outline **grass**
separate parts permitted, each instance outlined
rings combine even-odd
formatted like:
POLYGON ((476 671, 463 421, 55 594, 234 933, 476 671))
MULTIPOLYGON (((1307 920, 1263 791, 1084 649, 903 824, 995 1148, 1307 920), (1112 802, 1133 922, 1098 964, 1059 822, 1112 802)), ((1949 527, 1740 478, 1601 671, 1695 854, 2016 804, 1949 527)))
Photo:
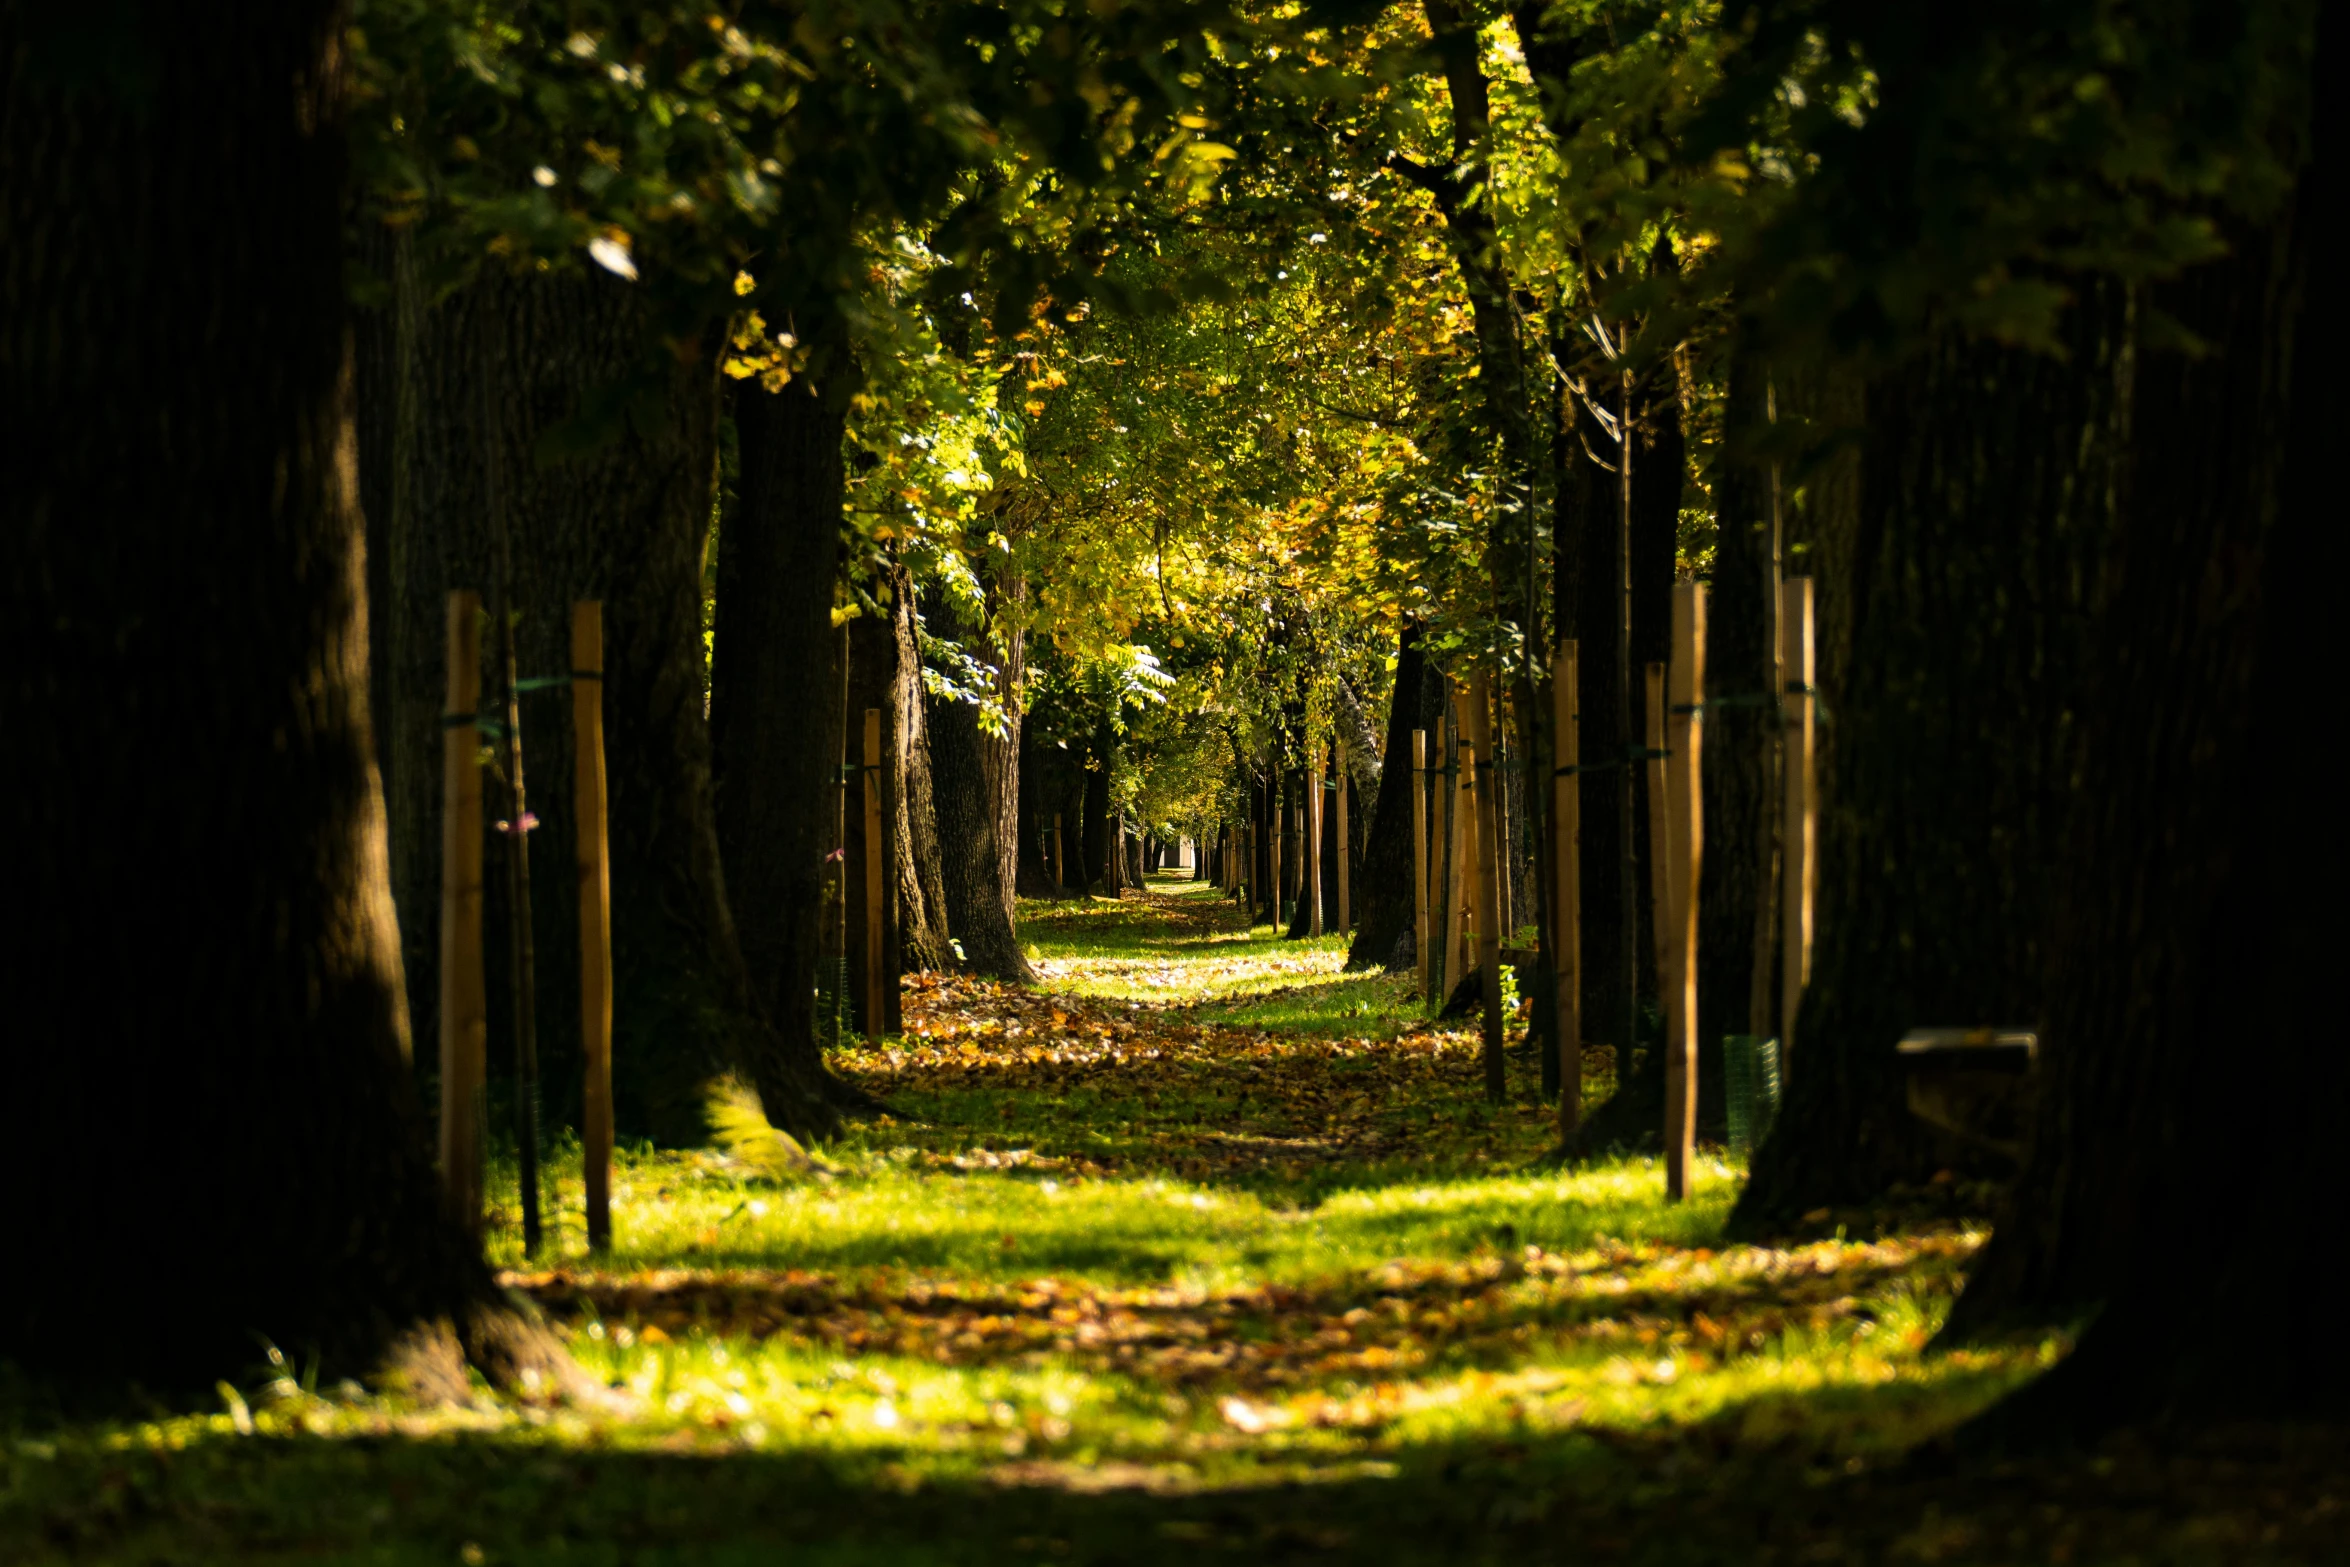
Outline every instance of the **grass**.
MULTIPOLYGON (((589 1259, 575 1219, 525 1268, 508 1222, 492 1249, 624 1404, 602 1413, 482 1398, 473 1410, 422 1409, 267 1363, 205 1408, 157 1406, 141 1418, 57 1425, 0 1400, 0 1559, 14 1561, 726 1562, 1020 1562, 1260 1559, 1513 1560, 1562 1542, 1605 1560, 2268 1560, 2273 1505, 2178 1479, 2129 1491, 2155 1460, 2027 1474, 1921 1477, 1901 1461, 2062 1353, 2055 1339, 1931 1357, 1924 1352, 1984 1234, 1968 1221, 1768 1247, 1724 1246, 1718 1235, 1740 1172, 1709 1156, 1692 1203, 1666 1206, 1653 1161, 1546 1168, 1547 1109, 1482 1104, 1474 1039, 1430 1025, 1396 980, 1340 974, 1341 942, 1279 943, 1195 888, 1162 884, 1144 899, 1023 909, 1046 986, 1032 995, 959 978, 914 986, 904 1035, 843 1053, 838 1064, 898 1110, 825 1151, 830 1173, 784 1179, 722 1151, 631 1152, 617 1170, 614 1253, 589 1259)), ((577 1151, 555 1165, 565 1214, 578 1210, 577 1151)))

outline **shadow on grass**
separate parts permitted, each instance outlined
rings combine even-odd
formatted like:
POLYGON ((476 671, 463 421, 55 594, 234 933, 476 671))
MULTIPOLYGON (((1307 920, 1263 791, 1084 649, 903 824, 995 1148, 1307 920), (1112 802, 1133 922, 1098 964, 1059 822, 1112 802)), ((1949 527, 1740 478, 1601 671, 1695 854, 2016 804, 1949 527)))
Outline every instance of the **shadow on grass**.
POLYGON ((1249 1473, 1200 1455, 1134 1462, 1068 1449, 984 1470, 977 1460, 943 1463, 914 1445, 842 1455, 807 1450, 703 1452, 689 1439, 673 1451, 599 1449, 530 1435, 412 1439, 220 1438, 173 1450, 69 1444, 50 1458, 21 1459, 0 1504, 0 1555, 16 1563, 285 1562, 659 1564, 962 1564, 1250 1561, 1508 1562, 1563 1559, 1630 1564, 1932 1561, 1955 1564, 2038 1562, 2276 1563, 2343 1559, 2344 1511, 2323 1505, 2350 1453, 2339 1433, 2223 1432, 2165 1451, 2122 1439, 2095 1453, 2036 1463, 1903 1464, 1855 1459, 1804 1435, 1876 1421, 1916 1436, 1944 1425, 2006 1385, 1993 1376, 1941 1388, 1930 1411, 1889 1408, 1907 1395, 1843 1387, 1826 1396, 1763 1396, 1695 1425, 1632 1430, 1524 1430, 1504 1438, 1398 1444, 1371 1459, 1268 1458, 1249 1473))

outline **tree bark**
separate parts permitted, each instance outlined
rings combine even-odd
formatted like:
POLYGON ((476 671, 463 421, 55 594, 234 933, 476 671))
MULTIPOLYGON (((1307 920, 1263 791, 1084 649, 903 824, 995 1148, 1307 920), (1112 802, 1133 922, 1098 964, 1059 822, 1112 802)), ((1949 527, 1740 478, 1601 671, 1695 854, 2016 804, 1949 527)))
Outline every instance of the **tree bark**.
POLYGON ((1023 713, 1018 742, 1018 792, 1016 804, 1015 894, 1022 897, 1049 898, 1058 892, 1047 856, 1047 842, 1052 822, 1054 794, 1046 784, 1046 761, 1032 714, 1023 713))
MULTIPOLYGON (((978 703, 931 696, 928 710, 930 765, 949 925, 961 946, 964 963, 976 974, 1032 985, 1036 978, 1023 955, 1013 925, 1013 897, 1002 836, 1009 756, 1004 741, 991 742, 981 729, 978 703)), ((970 636, 949 597, 942 592, 934 601, 929 616, 934 636, 958 641, 970 636)))
MULTIPOLYGON (((494 564, 486 487, 495 442, 516 569, 517 639, 526 676, 568 670, 568 604, 587 597, 606 603, 605 696, 615 983, 615 1098, 621 1129, 673 1142, 700 1140, 708 1082, 729 1069, 756 1085, 775 1124, 811 1137, 830 1133, 837 1094, 809 1041, 778 1034, 755 999, 720 864, 705 704, 703 562, 711 531, 718 430, 717 372, 657 346, 641 292, 603 273, 515 276, 493 270, 415 315, 413 421, 393 455, 406 504, 397 540, 402 570, 391 605, 402 663, 391 679, 397 766, 391 813, 398 902, 427 930, 438 886, 439 791, 421 763, 440 748, 441 618, 447 591, 487 584, 494 564)), ((570 733, 552 700, 523 711, 531 767, 553 785, 539 797, 542 852, 567 862, 572 849, 570 733)), ((578 1081, 576 948, 545 942, 540 983, 547 1081, 568 1086, 578 1081)), ((568 876, 534 882, 534 918, 545 931, 576 929, 576 887, 568 876)), ((433 1003, 433 968, 410 980, 420 1013, 433 1003)), ((492 1018, 508 976, 492 952, 492 1018)), ((489 919, 504 918, 503 889, 492 884, 489 919)))
MULTIPOLYGON (((2341 200, 2339 103, 2319 94, 2320 134, 2294 210, 2265 228, 2230 234, 2233 254, 2154 290, 2150 302, 2208 346, 2198 358, 2150 347, 2139 361, 2123 526, 2098 588, 2079 766, 2053 903, 2037 1136, 2025 1171, 1947 1331, 1957 1340, 2016 1321, 2062 1320, 2104 1306, 2074 1355, 1991 1417, 1993 1431, 2027 1440, 2065 1438, 2131 1419, 2336 1417, 2350 1388, 2350 1360, 2334 1327, 2334 1274, 2350 1228, 2328 1180, 2350 1077, 2326 1016, 2339 921, 2323 894, 2344 870, 2328 772, 2309 756, 2311 682, 2329 667, 2332 599, 2343 563, 2338 475, 2345 321, 2337 289, 2309 286, 2314 229, 2341 200)), ((2342 64, 2339 17, 2320 20, 2319 83, 2342 64)))
POLYGON ((1411 768, 1411 734, 1417 728, 1436 735, 1442 716, 1441 683, 1431 677, 1422 647, 1423 633, 1419 626, 1408 622, 1401 632, 1382 771, 1372 825, 1363 846, 1360 867, 1353 888, 1357 926, 1346 964, 1349 970, 1386 969, 1394 963, 1405 933, 1413 930, 1415 913, 1412 790, 1422 784, 1411 768))
POLYGON ((409 1065, 410 1043, 368 704, 368 622, 343 274, 342 8, 283 2, 235 10, 130 12, 106 41, 113 70, 91 76, 82 45, 13 4, 0 13, 0 382, 16 454, 0 473, 0 606, 13 639, 0 699, 13 754, 0 787, 10 891, 33 916, 4 948, 14 1160, 30 1180, 14 1240, 27 1256, 72 1260, 0 1299, 0 1341, 73 1348, 59 1369, 86 1382, 195 1387, 252 1362, 256 1331, 335 1372, 402 1365, 421 1393, 465 1397, 459 1346, 496 1379, 576 1375, 552 1340, 505 1308, 481 1258, 442 1210, 409 1065), (136 1244, 91 1244, 92 1214, 136 1230, 136 1244))
POLYGON ((711 699, 716 824, 754 999, 785 1038, 813 1055, 819 1044, 814 1006, 832 878, 830 865, 842 740, 837 635, 830 621, 841 560, 842 438, 853 379, 844 373, 817 383, 805 376, 772 393, 751 380, 735 384, 733 403, 740 458, 737 506, 720 533, 711 699))
MULTIPOLYGON (((1584 1024, 1587 1043, 1616 1046, 1617 1090, 1581 1123, 1581 1147, 1640 1146, 1660 1134, 1664 1090, 1662 1051, 1644 1050, 1645 1000, 1653 1004, 1654 957, 1646 766, 1595 766, 1628 756, 1642 738, 1641 669, 1669 658, 1671 604, 1685 476, 1677 388, 1660 384, 1636 396, 1638 424, 1632 460, 1633 486, 1629 538, 1625 537, 1618 477, 1585 460, 1581 466, 1577 624, 1593 628, 1580 638, 1581 753, 1595 770, 1581 775, 1582 895, 1585 971, 1584 1024), (1631 790, 1631 845, 1622 840, 1623 790, 1631 790), (1632 878, 1632 929, 1622 930, 1625 876, 1632 878), (1628 547, 1631 592, 1629 628, 1622 588, 1628 547), (1624 714, 1620 683, 1630 676, 1634 707, 1624 714), (1622 974, 1628 948, 1635 978, 1628 996, 1622 974), (1627 672, 1616 640, 1628 629, 1630 658, 1627 672), (1625 1039, 1627 1012, 1638 1017, 1625 1039)), ((1585 412, 1581 440, 1593 453, 1622 453, 1585 412)), ((1701 1030, 1700 1083, 1705 1073, 1701 1030)))
POLYGON ((2091 285, 2067 322, 2071 361, 1947 337, 1870 390, 1858 528, 1847 579, 1821 581, 1821 599, 1850 599, 1841 679, 1825 697, 1834 742, 1823 762, 1816 971, 1797 1021, 1785 1106, 1734 1217, 1743 1232, 1766 1229, 1819 1206, 1868 1200, 1895 1181, 1923 1179, 1942 1166, 1980 1162, 1911 1115, 1893 1043, 1913 1025, 2014 1023, 2039 1018, 2048 889, 2080 690, 2087 580, 2110 529, 2128 403, 2125 304, 2118 286, 2091 285))

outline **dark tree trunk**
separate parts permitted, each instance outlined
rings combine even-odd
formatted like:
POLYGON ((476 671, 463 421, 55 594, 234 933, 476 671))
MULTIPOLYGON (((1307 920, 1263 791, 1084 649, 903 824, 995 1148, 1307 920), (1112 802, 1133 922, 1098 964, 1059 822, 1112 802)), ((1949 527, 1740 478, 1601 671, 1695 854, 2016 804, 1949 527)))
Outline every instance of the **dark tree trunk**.
POLYGON ((1441 685, 1426 665, 1421 628, 1408 622, 1401 632, 1378 797, 1353 889, 1358 924, 1348 957, 1347 969, 1386 968, 1393 960, 1405 933, 1413 928, 1415 907, 1412 791, 1423 782, 1412 770, 1411 736, 1415 729, 1429 731, 1432 742, 1442 717, 1441 685))
POLYGON ((1018 833, 1015 855, 1015 895, 1032 898, 1048 898, 1058 893, 1047 854, 1055 799, 1046 785, 1046 761, 1032 714, 1024 714, 1019 730, 1017 797, 1015 815, 1018 833))
POLYGON ((820 388, 805 376, 772 394, 753 381, 737 383, 733 402, 740 456, 737 505, 719 536, 711 711, 719 839, 753 994, 785 1038, 816 1048, 815 1000, 826 910, 836 879, 826 858, 833 846, 838 779, 832 764, 842 747, 838 660, 840 640, 830 621, 841 556, 842 438, 851 380, 839 375, 820 388))
MULTIPOLYGON (((1587 765, 1626 757, 1645 742, 1645 664, 1668 661, 1685 459, 1676 388, 1661 383, 1639 397, 1640 427, 1634 441, 1630 527, 1630 712, 1623 714, 1618 636, 1623 622, 1624 520, 1619 477, 1583 462, 1579 626, 1592 628, 1580 637, 1581 751, 1587 765)), ((1641 1145, 1662 1135, 1663 1052, 1646 1048, 1646 1013, 1625 1036, 1627 1011, 1655 1000, 1647 768, 1639 765, 1581 774, 1582 906, 1585 963, 1584 1028, 1586 1043, 1616 1046, 1617 1091, 1582 1123, 1582 1146, 1641 1145), (1622 837, 1623 790, 1631 789, 1631 852, 1622 837), (1632 880, 1632 929, 1622 930, 1625 876, 1632 880), (1622 971, 1628 948, 1634 969, 1632 993, 1628 997, 1622 971)), ((1593 452, 1610 451, 1614 445, 1586 414, 1584 438, 1593 452)), ((1700 1083, 1709 1077, 1701 1023, 1700 1083)))
POLYGON ((341 7, 294 4, 127 13, 105 42, 119 70, 92 76, 80 42, 13 5, 0 15, 0 382, 14 454, 0 474, 0 604, 11 641, 0 705, 13 756, 4 776, 7 886, 30 918, 4 948, 13 1167, 29 1179, 12 1243, 26 1256, 60 1261, 0 1301, 0 1343, 73 1348, 51 1358, 67 1376, 195 1387, 252 1363, 255 1332, 346 1371, 402 1362, 421 1392, 463 1397, 457 1345, 504 1381, 525 1362, 560 1377, 569 1361, 504 1307, 480 1256, 442 1212, 416 1094, 368 706, 368 621, 344 300, 341 7), (132 1220, 137 1241, 93 1237, 92 1215, 132 1220))
MULTIPOLYGON (((1766 599, 1774 590, 1771 561, 1771 482, 1767 459, 1767 371, 1753 353, 1739 351, 1730 370, 1728 443, 1733 450, 1717 481, 1717 546, 1707 602, 1707 708, 1702 763, 1704 853, 1699 900, 1699 1124, 1702 1135, 1722 1135, 1726 1123, 1720 1041, 1725 1034, 1749 1033, 1758 913, 1768 891, 1762 853, 1776 842, 1776 713, 1756 699, 1771 689, 1775 664, 1766 599), (1721 696, 1737 699, 1727 705, 1711 705, 1721 696)), ((1777 1033, 1775 1010, 1765 1034, 1777 1033)))
POLYGON ((842 833, 848 873, 845 940, 850 976, 849 994, 851 1025, 864 1032, 896 1032, 902 1023, 901 973, 948 968, 952 961, 933 800, 928 713, 919 667, 915 588, 904 564, 892 561, 877 585, 886 602, 884 615, 862 615, 849 622, 850 669, 847 700, 848 765, 862 767, 865 712, 881 713, 880 805, 883 828, 883 1016, 869 1022, 862 990, 866 921, 866 846, 862 776, 850 781, 842 833))
POLYGON ((1087 893, 1114 891, 1112 823, 1108 803, 1108 778, 1115 759, 1115 739, 1105 725, 1098 736, 1084 776, 1081 831, 1082 847, 1078 886, 1087 893))
MULTIPOLYGON (((981 729, 979 706, 973 701, 931 697, 928 708, 930 766, 948 921, 970 970, 991 977, 1030 985, 1036 979, 1022 952, 1013 925, 1012 891, 1006 869, 1010 858, 1002 848, 1004 775, 1010 771, 1003 741, 991 742, 981 729)), ((956 641, 971 635, 944 593, 935 598, 928 616, 935 636, 956 641)))
POLYGON ((1870 391, 1857 533, 1847 574, 1820 582, 1821 598, 1849 596, 1849 648, 1824 700, 1833 722, 1821 807, 1817 957, 1787 1066, 1788 1100, 1736 1214, 1742 1229, 1768 1228, 1818 1206, 1860 1201, 1965 1158, 1910 1113, 1892 1044, 1913 1025, 2017 1023, 2040 1017, 2047 894, 2079 692, 2087 575, 2110 529, 2126 402, 2125 308, 2118 288, 2091 286, 2067 325, 2071 361, 1945 339, 1870 391))
MULTIPOLYGON (((2140 1418, 2338 1417, 2350 1384, 2334 1283, 2350 1228, 2331 1182, 2350 1073, 2323 1008, 2333 997, 2339 918, 2326 894, 2344 873, 2329 772, 2310 758, 2311 690, 2331 661, 2333 598, 2344 567, 2338 468, 2345 333, 2339 290, 2309 284, 2315 228, 2341 201, 2339 103, 2320 95, 2317 155, 2288 219, 2232 236, 2234 254, 2155 290, 2150 301, 2210 347, 2205 357, 2141 350, 2123 528, 2099 586, 2074 809, 2066 821, 2051 927, 2041 1095, 2034 1153, 1949 1328, 1954 1338, 2013 1320, 2057 1320, 2105 1306, 2073 1356, 1993 1416, 1993 1426, 2034 1441, 2140 1418)), ((2326 12, 2319 55, 2341 69, 2339 16, 2326 12)))
MULTIPOLYGON (((621 1129, 672 1141, 700 1138, 706 1083, 728 1069, 755 1083, 775 1123, 809 1136, 829 1132, 831 1090, 812 1042, 778 1033, 757 1002, 734 924, 718 847, 705 702, 703 560, 710 533, 718 434, 716 371, 658 348, 640 291, 604 273, 518 277, 492 272, 414 316, 414 340, 399 357, 413 370, 412 422, 399 430, 392 459, 401 501, 388 531, 400 567, 390 604, 393 787, 390 795, 396 895, 412 926, 430 932, 437 898, 444 600, 451 589, 489 587, 496 560, 487 491, 494 457, 512 543, 520 659, 525 676, 567 671, 569 604, 588 597, 605 602, 605 709, 616 996, 614 1074, 621 1129), (631 385, 657 417, 599 416, 612 385, 631 385)), ((543 932, 538 986, 545 1080, 568 1090, 579 1078, 576 948, 575 879, 549 874, 533 880, 534 919, 543 932)), ((526 698, 523 734, 542 824, 537 848, 555 864, 571 863, 576 823, 570 807, 571 737, 559 700, 526 698)), ((427 1017, 438 987, 427 943, 411 935, 411 997, 427 1017)), ((502 1019, 503 943, 491 943, 492 1020, 502 1019)), ((491 879, 491 928, 508 916, 500 878, 491 879)))

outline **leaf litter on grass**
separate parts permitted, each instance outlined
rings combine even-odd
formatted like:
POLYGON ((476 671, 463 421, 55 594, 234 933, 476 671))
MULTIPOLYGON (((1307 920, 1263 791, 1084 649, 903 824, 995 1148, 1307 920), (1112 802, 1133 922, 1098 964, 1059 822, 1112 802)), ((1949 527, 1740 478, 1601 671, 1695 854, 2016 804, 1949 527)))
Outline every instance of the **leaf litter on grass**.
MULTIPOLYGON (((1668 1208, 1654 1160, 1537 1170, 1551 1116, 1524 1093, 1506 1109, 1485 1106, 1475 1036, 1427 1023, 1399 980, 1341 974, 1342 942, 1281 943, 1190 888, 1022 912, 1046 983, 1032 992, 952 975, 909 980, 903 1035, 838 1052, 834 1065, 894 1107, 806 1167, 733 1141, 714 1150, 627 1153, 615 1173, 617 1251, 591 1259, 575 1226, 558 1226, 544 1263, 524 1268, 510 1232, 491 1247, 588 1368, 629 1392, 630 1414, 504 1405, 432 1412, 350 1388, 319 1395, 278 1369, 226 1407, 22 1439, 0 1450, 0 1542, 28 1560, 168 1560, 198 1554, 444 1560, 604 1559, 648 1545, 696 1559, 818 1548, 824 1560, 954 1561, 1276 1559, 1513 1560, 1565 1538, 1595 1561, 2321 1561, 2342 1532, 2332 1447, 2215 1438, 2211 1450, 1930 1473, 1897 1462, 2062 1353, 2060 1337, 1928 1357, 1924 1352, 1985 1233, 1958 1191, 1874 1215, 1821 1214, 1812 1240, 1731 1247, 1718 1237, 1737 1171, 1709 1156, 1695 1202, 1668 1208)), ((557 1199, 577 1209, 577 1153, 548 1171, 557 1199)))

